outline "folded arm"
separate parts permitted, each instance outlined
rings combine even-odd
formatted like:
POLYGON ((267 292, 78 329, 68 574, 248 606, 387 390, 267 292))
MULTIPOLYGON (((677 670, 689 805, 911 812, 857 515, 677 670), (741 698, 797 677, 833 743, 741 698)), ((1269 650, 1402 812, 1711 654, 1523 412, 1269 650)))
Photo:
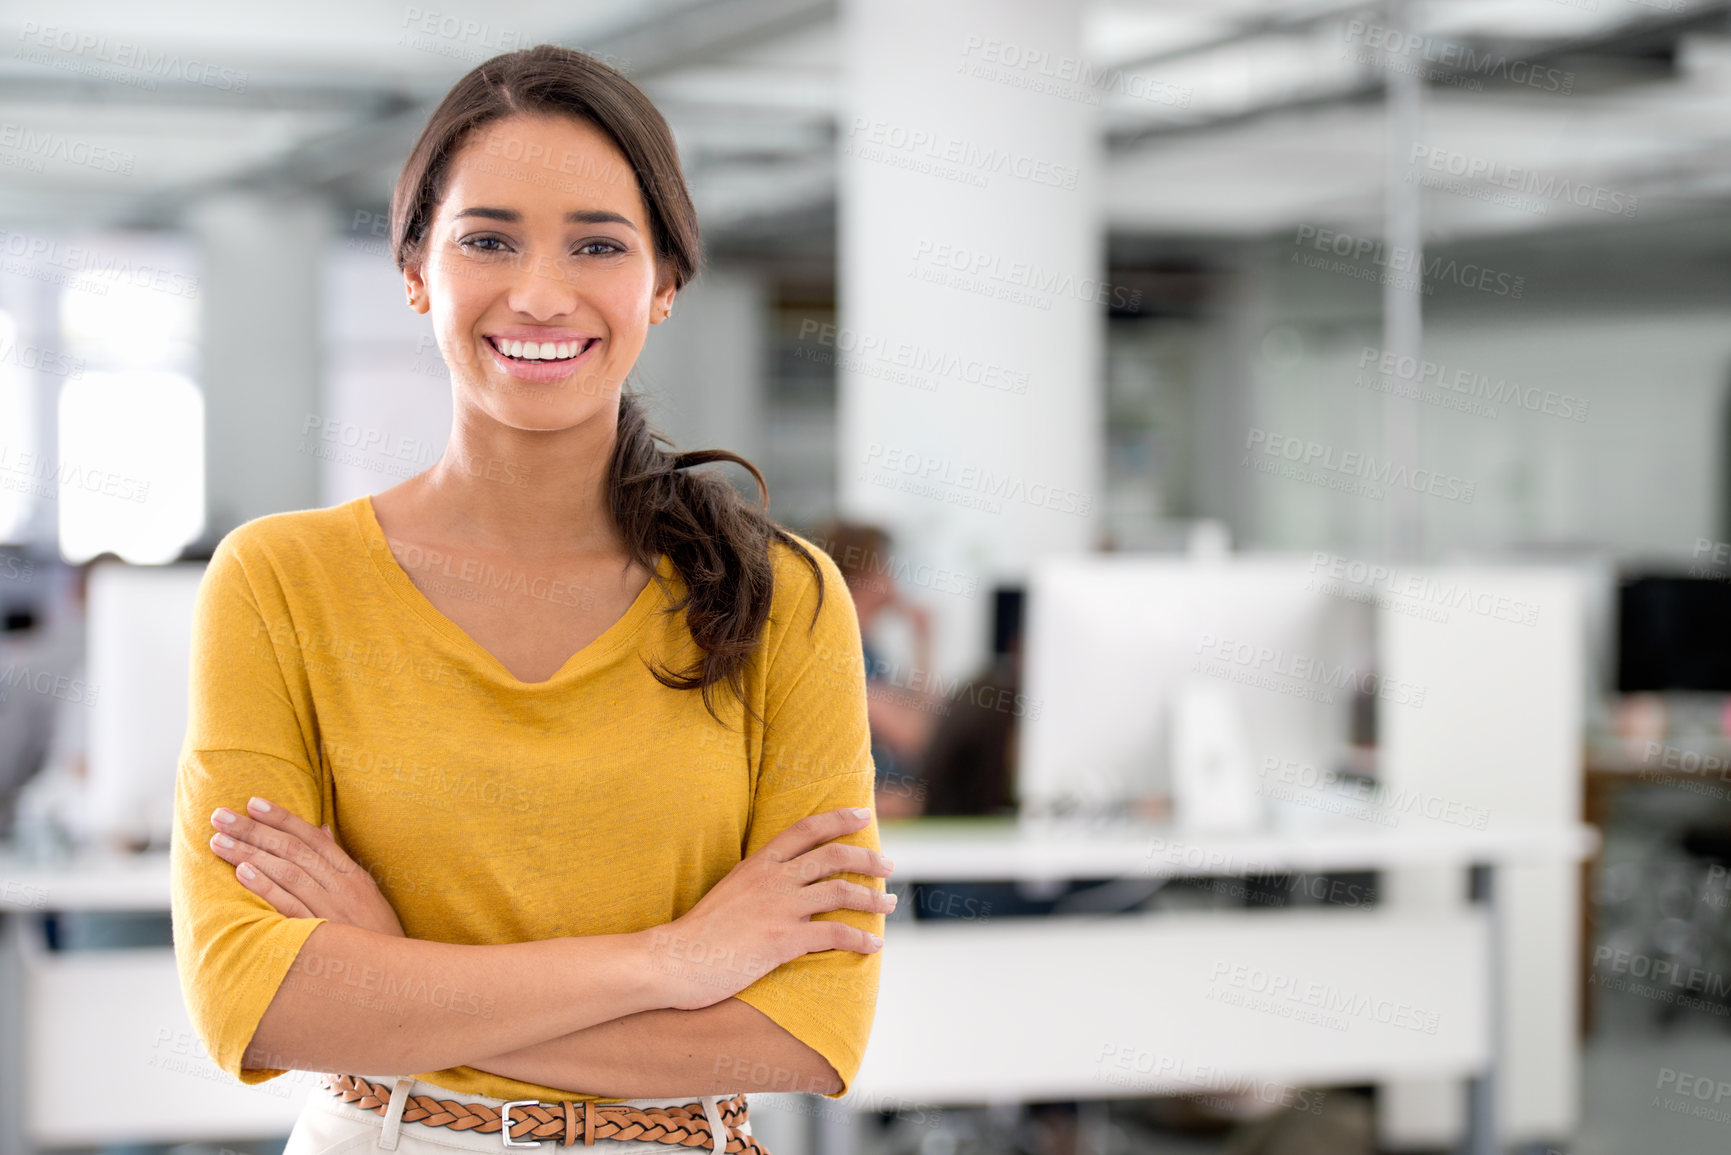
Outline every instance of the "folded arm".
POLYGON ((577 1088, 597 1096, 622 1098, 731 1093, 737 1091, 834 1093, 842 1087, 838 1074, 822 1056, 751 1005, 731 997, 699 1010, 658 1009, 628 1015, 544 1042, 487 1058, 467 1060, 467 1066, 526 1082, 552 1087, 577 1088))

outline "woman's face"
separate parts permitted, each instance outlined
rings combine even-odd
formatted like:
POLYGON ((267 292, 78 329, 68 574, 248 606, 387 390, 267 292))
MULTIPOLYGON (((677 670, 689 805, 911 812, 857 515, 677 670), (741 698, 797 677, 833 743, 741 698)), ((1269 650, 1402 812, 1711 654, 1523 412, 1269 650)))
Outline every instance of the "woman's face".
POLYGON ((457 408, 476 407, 507 426, 538 430, 566 429, 602 414, 611 429, 620 387, 642 348, 649 324, 658 323, 672 303, 674 288, 659 281, 653 239, 642 195, 627 159, 604 133, 585 122, 562 116, 512 116, 478 129, 450 161, 445 194, 430 225, 420 263, 404 269, 412 307, 432 316, 438 346, 452 373, 457 408))

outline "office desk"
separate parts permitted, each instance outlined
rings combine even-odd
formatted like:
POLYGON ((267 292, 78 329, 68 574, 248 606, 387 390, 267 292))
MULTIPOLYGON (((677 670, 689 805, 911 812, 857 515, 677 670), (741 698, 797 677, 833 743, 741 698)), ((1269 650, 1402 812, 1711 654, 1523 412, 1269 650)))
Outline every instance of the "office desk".
MULTIPOLYGON (((1492 1091, 1501 1060, 1498 1015, 1507 978, 1501 973, 1495 873, 1509 864, 1578 861, 1596 851, 1597 833, 1584 825, 1498 830, 1387 828, 1360 822, 1290 833, 1208 837, 1143 823, 1084 828, 986 820, 884 822, 881 843, 896 865, 893 883, 1084 878, 1164 878, 1453 867, 1472 871, 1481 903, 1444 912, 1406 913, 1392 909, 1309 908, 935 921, 893 920, 887 932, 876 1020, 867 1054, 849 1099, 863 1110, 1000 1101, 1201 1093, 1243 1086, 1375 1083, 1400 1076, 1468 1079, 1473 1151, 1494 1151, 1499 1112, 1492 1091)), ((845 1145, 848 1135, 830 1130, 829 1145, 845 1145)))
POLYGON ((46 912, 168 912, 170 908, 167 854, 83 858, 56 866, 39 866, 0 855, 0 997, 0 1152, 127 1142, 279 1138, 286 1135, 318 1076, 295 1071, 258 1086, 242 1086, 217 1067, 197 1038, 183 1004, 172 949, 149 947, 57 953, 46 950, 40 915, 46 912))
MULTIPOLYGON (((892 883, 1091 878, 1158 878, 1379 870, 1426 865, 1476 869, 1489 902, 1440 914, 1321 908, 926 922, 891 920, 872 1040, 848 1104, 867 1110, 903 1105, 1199 1093, 1247 1080, 1310 1085, 1374 1082, 1399 1075, 1442 1075, 1474 1080, 1472 1127, 1478 1150, 1489 1151, 1497 1111, 1485 1089, 1498 1064, 1495 870, 1512 863, 1578 861, 1596 850, 1597 834, 1585 826, 1484 831, 1382 828, 1363 822, 1301 833, 1207 838, 1144 824, 1087 829, 985 820, 884 821, 881 842, 897 865, 892 883)), ((37 867, 0 857, 0 911, 6 911, 2 986, 18 1000, 6 1008, 0 1114, 16 1131, 0 1137, 0 1150, 135 1141, 286 1135, 316 1077, 296 1071, 255 1088, 237 1085, 204 1054, 182 1005, 172 951, 162 948, 53 954, 43 949, 37 915, 46 910, 168 911, 166 854, 37 867), (91 1083, 131 1087, 134 1098, 81 1093, 91 1083)), ((845 1146, 849 1129, 829 1125, 827 1146, 845 1146)))

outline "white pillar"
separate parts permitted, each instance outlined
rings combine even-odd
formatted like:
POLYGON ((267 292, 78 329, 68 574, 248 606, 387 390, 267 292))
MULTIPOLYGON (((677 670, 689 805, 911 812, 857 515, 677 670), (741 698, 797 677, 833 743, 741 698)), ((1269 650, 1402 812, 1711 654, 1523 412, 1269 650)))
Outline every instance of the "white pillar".
POLYGON ((973 614, 952 613, 956 599, 942 598, 934 662, 941 676, 962 676, 985 653, 992 582, 1021 579, 1038 556, 1086 550, 1096 542, 1102 491, 1100 365, 1107 304, 1100 188, 1100 103, 1083 75, 1080 6, 1043 0, 843 0, 841 24, 845 98, 839 123, 839 327, 811 340, 832 343, 838 371, 838 496, 843 515, 881 523, 894 535, 898 560, 956 571, 980 582, 973 614))
POLYGON ((318 311, 322 266, 333 229, 327 205, 306 193, 286 199, 255 193, 230 193, 200 203, 189 216, 201 247, 200 282, 202 359, 200 377, 205 400, 207 533, 213 540, 240 523, 267 513, 319 506, 319 460, 303 450, 302 430, 308 415, 320 412, 318 311))

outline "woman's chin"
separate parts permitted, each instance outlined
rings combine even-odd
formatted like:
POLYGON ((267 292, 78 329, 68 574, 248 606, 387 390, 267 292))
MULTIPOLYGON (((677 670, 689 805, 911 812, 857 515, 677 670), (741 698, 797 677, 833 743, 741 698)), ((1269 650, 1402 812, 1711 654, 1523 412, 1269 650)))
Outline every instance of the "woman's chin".
POLYGON ((618 391, 602 395, 579 389, 575 380, 568 380, 562 388, 554 385, 538 385, 524 389, 521 382, 487 382, 479 399, 483 409, 500 423, 520 430, 555 431, 581 425, 603 413, 613 414, 618 391))

